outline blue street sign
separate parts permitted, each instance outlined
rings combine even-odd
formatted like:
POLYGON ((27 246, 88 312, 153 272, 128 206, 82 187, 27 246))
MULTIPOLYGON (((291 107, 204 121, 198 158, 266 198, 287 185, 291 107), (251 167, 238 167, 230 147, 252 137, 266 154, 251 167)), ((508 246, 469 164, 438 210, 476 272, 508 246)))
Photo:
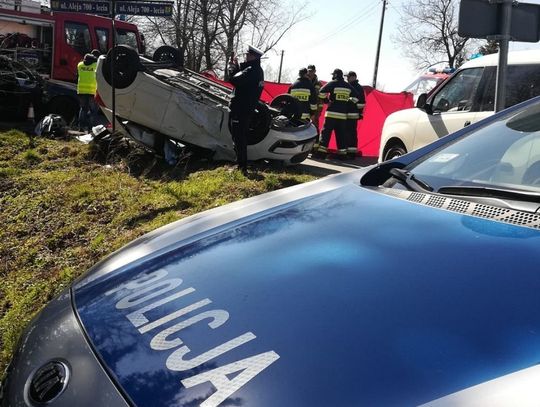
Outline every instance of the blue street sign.
POLYGON ((109 1, 98 1, 76 0, 51 0, 51 11, 68 12, 78 12, 91 14, 106 15, 111 15, 111 6, 109 1))
POLYGON ((143 16, 147 16, 168 17, 172 15, 173 3, 171 2, 145 2, 123 1, 116 1, 116 14, 139 15, 143 16))

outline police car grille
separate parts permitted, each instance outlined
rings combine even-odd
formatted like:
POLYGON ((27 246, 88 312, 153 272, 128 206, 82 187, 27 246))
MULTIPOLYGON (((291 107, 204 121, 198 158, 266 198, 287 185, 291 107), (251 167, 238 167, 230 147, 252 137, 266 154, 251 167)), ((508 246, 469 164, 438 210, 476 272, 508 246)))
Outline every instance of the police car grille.
POLYGON ((439 208, 455 212, 483 218, 491 219, 502 222, 536 229, 540 229, 540 215, 506 208, 502 208, 453 198, 416 192, 386 188, 381 188, 383 193, 423 205, 439 208))

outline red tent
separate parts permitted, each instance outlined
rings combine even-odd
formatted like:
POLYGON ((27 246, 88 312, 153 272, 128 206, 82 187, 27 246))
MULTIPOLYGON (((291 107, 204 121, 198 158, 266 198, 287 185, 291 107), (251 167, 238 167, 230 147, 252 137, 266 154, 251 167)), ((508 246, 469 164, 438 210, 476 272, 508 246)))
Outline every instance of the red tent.
MULTIPOLYGON (((358 151, 361 151, 363 156, 372 157, 377 157, 379 153, 380 139, 384 122, 386 118, 392 113, 401 110, 414 107, 413 96, 410 92, 392 93, 386 93, 378 91, 366 86, 364 87, 366 95, 366 103, 363 115, 363 120, 359 120, 358 125, 358 151)), ((335 150, 336 146, 335 137, 332 137, 329 146, 329 150, 335 150)), ((324 122, 324 110, 320 122, 321 130, 324 122)))
MULTIPOLYGON (((287 92, 290 85, 291 84, 287 84, 265 81, 264 88, 260 98, 263 101, 269 104, 275 97, 279 95, 287 92)), ((210 79, 222 85, 232 89, 234 87, 231 83, 218 79, 216 75, 211 72, 206 71, 201 73, 201 74, 210 79)))

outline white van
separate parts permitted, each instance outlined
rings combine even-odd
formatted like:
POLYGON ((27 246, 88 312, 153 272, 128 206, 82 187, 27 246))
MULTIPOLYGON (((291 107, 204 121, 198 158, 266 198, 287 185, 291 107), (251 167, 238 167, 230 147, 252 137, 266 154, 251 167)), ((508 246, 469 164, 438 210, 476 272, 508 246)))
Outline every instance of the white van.
MULTIPOLYGON (((379 153, 379 161, 391 159, 424 146, 444 136, 489 116, 494 113, 495 101, 496 74, 499 54, 492 54, 471 60, 463 65, 425 101, 425 97, 420 97, 416 108, 407 109, 393 113, 386 119, 383 128, 379 153)), ((506 108, 528 99, 540 95, 540 50, 512 51, 508 56, 508 65, 506 108)))

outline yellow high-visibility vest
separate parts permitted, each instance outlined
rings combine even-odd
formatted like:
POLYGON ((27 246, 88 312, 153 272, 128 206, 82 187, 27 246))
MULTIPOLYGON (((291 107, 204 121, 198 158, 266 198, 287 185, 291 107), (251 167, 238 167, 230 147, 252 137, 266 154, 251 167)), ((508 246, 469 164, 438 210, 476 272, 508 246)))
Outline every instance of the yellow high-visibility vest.
POLYGON ((93 63, 89 65, 85 65, 81 60, 77 66, 78 75, 77 92, 79 94, 88 94, 95 95, 97 86, 96 79, 96 69, 97 63, 93 63))

